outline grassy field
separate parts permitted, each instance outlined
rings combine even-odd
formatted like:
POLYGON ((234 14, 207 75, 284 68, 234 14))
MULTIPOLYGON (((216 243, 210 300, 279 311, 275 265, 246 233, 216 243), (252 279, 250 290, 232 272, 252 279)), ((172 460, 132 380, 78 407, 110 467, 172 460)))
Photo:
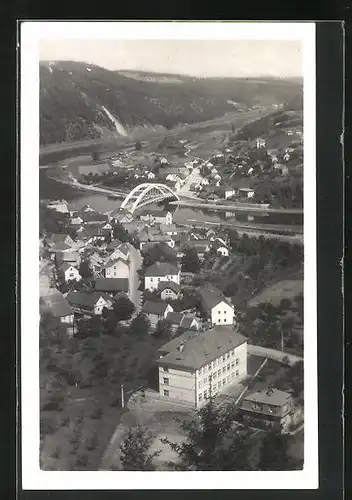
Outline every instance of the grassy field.
POLYGON ((274 305, 279 305, 282 299, 286 298, 291 300, 295 297, 303 292, 303 280, 298 279, 294 280, 284 280, 270 286, 266 288, 247 303, 251 307, 257 306, 258 304, 266 302, 270 302, 274 305))

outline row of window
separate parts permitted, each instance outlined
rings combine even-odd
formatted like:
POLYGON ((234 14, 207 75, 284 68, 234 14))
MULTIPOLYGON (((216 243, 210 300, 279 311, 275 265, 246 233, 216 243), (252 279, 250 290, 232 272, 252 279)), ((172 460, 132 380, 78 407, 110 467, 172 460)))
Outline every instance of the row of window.
MULTIPOLYGON (((226 310, 225 311, 224 309, 223 314, 226 314, 226 310)), ((221 312, 219 309, 218 314, 221 314, 221 312)))
MULTIPOLYGON (((233 350, 228 352, 220 358, 217 359, 209 364, 205 365, 204 367, 200 368, 199 373, 202 374, 207 371, 211 370, 222 363, 226 362, 229 358, 234 356, 235 354, 235 350, 233 350)), ((236 358, 235 362, 237 366, 239 363, 239 358, 236 358)))
MULTIPOLYGON (((236 372, 224 378, 220 381, 219 382, 214 384, 212 389, 214 392, 218 390, 220 390, 221 387, 226 385, 227 384, 232 380, 239 375, 239 371, 237 369, 236 372)), ((208 395, 208 390, 206 390, 202 393, 199 393, 198 397, 198 401, 201 401, 203 398, 204 396, 204 400, 208 395)))
MULTIPOLYGON (((173 281, 173 276, 166 276, 166 278, 165 276, 166 280, 171 281, 173 281)), ((156 281, 159 282, 161 281, 161 278, 155 278, 156 281)), ((151 277, 150 279, 149 277, 151 283, 152 282, 154 281, 154 278, 151 277)))
POLYGON ((209 376, 198 382, 198 387, 200 387, 204 384, 205 385, 218 377, 220 377, 221 373, 226 373, 224 372, 229 371, 239 364, 239 360, 237 357, 236 362, 228 363, 227 366, 223 366, 221 371, 221 369, 220 369, 209 376))

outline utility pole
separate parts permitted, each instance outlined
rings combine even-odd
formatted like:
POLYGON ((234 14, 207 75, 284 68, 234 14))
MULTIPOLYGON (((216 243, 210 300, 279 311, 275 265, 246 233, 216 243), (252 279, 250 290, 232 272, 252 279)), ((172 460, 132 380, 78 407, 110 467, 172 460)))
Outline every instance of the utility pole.
POLYGON ((124 386, 125 385, 121 384, 121 407, 124 408, 124 386))
POLYGON ((284 352, 284 333, 282 329, 281 330, 281 351, 284 352))

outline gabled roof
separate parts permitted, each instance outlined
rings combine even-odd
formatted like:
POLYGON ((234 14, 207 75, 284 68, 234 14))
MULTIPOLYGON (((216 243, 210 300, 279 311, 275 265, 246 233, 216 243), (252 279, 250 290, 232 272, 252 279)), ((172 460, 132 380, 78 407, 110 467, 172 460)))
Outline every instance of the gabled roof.
POLYGON ((119 239, 115 239, 113 240, 108 244, 106 248, 108 249, 106 250, 114 250, 121 245, 121 241, 117 240, 119 239))
POLYGON ((130 252, 130 249, 128 245, 129 244, 123 243, 116 248, 117 249, 123 254, 127 257, 128 256, 130 252))
POLYGON ((57 245, 58 244, 66 244, 65 242, 67 238, 71 238, 70 237, 68 234, 64 233, 54 233, 49 240, 50 243, 53 244, 57 245))
POLYGON ((283 406, 287 401, 287 400, 291 399, 291 395, 287 392, 276 389, 268 389, 257 392, 254 392, 245 396, 244 399, 249 401, 258 403, 271 405, 276 406, 283 406))
POLYGON ((73 264, 70 264, 66 262, 64 263, 60 266, 60 269, 64 272, 65 272, 72 267, 76 270, 78 270, 73 266, 71 265, 73 264))
POLYGON ((160 348, 159 353, 164 356, 156 361, 163 366, 173 365, 183 367, 187 369, 196 370, 216 359, 231 350, 236 348, 246 342, 247 338, 239 334, 231 326, 217 326, 210 330, 203 332, 198 332, 188 331, 176 338, 172 340, 160 348))
POLYGON ((189 315, 184 315, 181 322, 181 327, 186 329, 191 328, 192 322, 196 319, 195 316, 189 315))
POLYGON ((212 286, 205 286, 200 288, 199 292, 202 303, 205 308, 210 312, 212 308, 219 304, 219 303, 224 302, 233 308, 232 304, 229 301, 223 294, 220 290, 212 286))
POLYGON ((169 304, 163 301, 158 301, 156 302, 147 300, 144 304, 142 309, 144 313, 149 314, 161 315, 164 314, 169 304))
POLYGON ((176 325, 180 325, 183 317, 181 313, 172 311, 167 314, 166 319, 169 323, 176 325))
POLYGON ((164 290, 169 289, 173 291, 174 293, 178 294, 180 290, 180 286, 176 283, 173 281, 160 281, 158 284, 158 289, 161 293, 164 290))
POLYGON ((79 252, 77 251, 67 251, 63 252, 58 252, 56 256, 56 257, 58 261, 67 262, 77 262, 79 259, 79 252))
POLYGON ((156 263, 150 266, 146 269, 145 276, 157 276, 176 275, 179 273, 179 269, 174 265, 170 263, 166 262, 156 262, 156 263))
POLYGON ((106 269, 110 268, 114 265, 119 261, 123 262, 124 264, 128 265, 128 261, 121 257, 117 257, 117 258, 107 262, 103 267, 106 269))
POLYGON ((71 308, 67 301, 62 294, 62 293, 55 289, 51 294, 46 295, 42 297, 43 302, 49 307, 50 311, 54 317, 58 318, 72 315, 73 313, 71 308))
POLYGON ((107 294, 95 292, 69 292, 66 297, 68 303, 72 306, 76 306, 89 309, 93 309, 95 305, 98 301, 101 296, 106 300, 111 300, 107 294))
POLYGON ((85 222, 106 222, 108 221, 108 217, 107 215, 92 211, 88 211, 86 212, 80 212, 80 213, 76 215, 78 216, 85 222))
POLYGON ((95 281, 95 290, 99 292, 128 292, 129 288, 129 282, 128 278, 97 278, 95 281))
POLYGON ((59 242, 55 244, 50 250, 54 252, 58 252, 68 250, 72 249, 71 248, 71 246, 67 245, 68 244, 61 242, 59 242))

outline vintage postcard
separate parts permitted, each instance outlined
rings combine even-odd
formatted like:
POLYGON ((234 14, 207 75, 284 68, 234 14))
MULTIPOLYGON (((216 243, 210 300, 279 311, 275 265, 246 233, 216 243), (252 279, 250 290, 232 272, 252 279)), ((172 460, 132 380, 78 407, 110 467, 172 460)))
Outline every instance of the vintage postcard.
POLYGON ((315 101, 315 23, 159 22, 24 22, 20 27, 21 133, 21 452, 23 489, 318 489, 315 101))

